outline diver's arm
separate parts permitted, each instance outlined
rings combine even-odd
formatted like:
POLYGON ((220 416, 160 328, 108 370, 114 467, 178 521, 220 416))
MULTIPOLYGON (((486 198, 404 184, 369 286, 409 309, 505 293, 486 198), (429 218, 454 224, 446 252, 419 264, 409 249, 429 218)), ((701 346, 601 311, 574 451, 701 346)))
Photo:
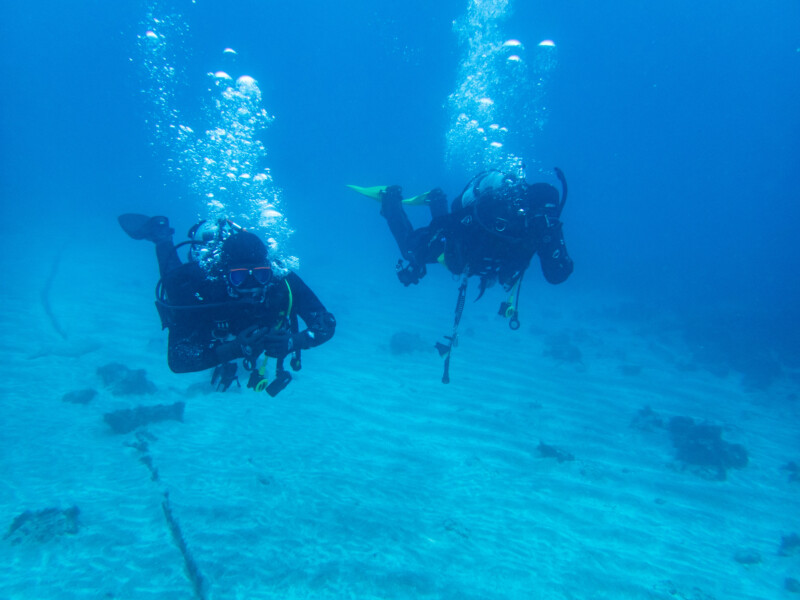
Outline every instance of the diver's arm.
POLYGON ((567 251, 562 230, 562 223, 557 219, 549 219, 547 228, 542 237, 542 241, 538 249, 543 275, 550 284, 558 284, 565 281, 573 271, 574 264, 567 251))
POLYGON ((328 312, 312 290, 294 273, 290 273, 287 277, 287 281, 291 289, 293 300, 293 309, 305 323, 308 328, 295 335, 301 349, 305 349, 317 346, 329 340, 335 334, 336 320, 332 313, 328 312))

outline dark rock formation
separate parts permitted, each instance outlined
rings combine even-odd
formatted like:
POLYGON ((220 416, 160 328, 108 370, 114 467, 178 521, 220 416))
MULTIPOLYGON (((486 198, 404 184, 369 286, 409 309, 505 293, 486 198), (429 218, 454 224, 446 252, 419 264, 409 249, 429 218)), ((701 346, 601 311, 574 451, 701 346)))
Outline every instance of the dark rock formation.
POLYGON ((14 545, 27 542, 45 543, 64 535, 73 535, 77 533, 80 527, 78 517, 80 512, 77 506, 73 506, 67 509, 49 508, 36 511, 27 510, 16 517, 10 526, 4 538, 14 545))
POLYGON ((114 432, 120 434, 128 433, 142 426, 167 420, 183 421, 185 403, 178 402, 170 405, 139 406, 133 409, 124 409, 105 414, 104 419, 114 432))
POLYGON ((670 419, 668 427, 676 454, 676 459, 685 465, 691 467, 696 474, 710 479, 721 480, 726 479, 728 469, 745 467, 748 463, 748 454, 744 446, 727 442, 722 439, 722 427, 708 424, 695 424, 692 418, 680 416, 670 419))
POLYGON ((704 478, 715 480, 726 480, 727 470, 734 468, 744 468, 748 463, 748 454, 743 445, 730 443, 722 439, 722 427, 705 423, 696 424, 691 417, 679 416, 666 420, 646 405, 631 420, 630 427, 648 432, 664 429, 669 432, 675 452, 675 458, 681 466, 704 478))
POLYGON ((153 394, 156 390, 156 386, 147 379, 145 369, 139 369, 133 370, 120 363, 110 363, 97 369, 97 373, 104 385, 110 388, 111 393, 115 396, 119 396, 153 394))

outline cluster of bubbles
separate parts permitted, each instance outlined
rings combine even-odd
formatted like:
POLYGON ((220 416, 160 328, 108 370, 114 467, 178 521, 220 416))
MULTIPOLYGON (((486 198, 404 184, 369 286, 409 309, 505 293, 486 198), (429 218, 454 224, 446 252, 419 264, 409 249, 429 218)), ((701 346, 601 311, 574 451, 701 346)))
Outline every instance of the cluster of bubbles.
POLYGON ((141 91, 150 105, 150 114, 146 120, 152 137, 151 144, 155 146, 171 147, 179 117, 177 109, 176 93, 179 87, 179 82, 185 79, 185 75, 180 69, 182 64, 175 51, 183 46, 188 30, 184 22, 178 16, 170 14, 155 16, 152 8, 148 13, 145 25, 146 31, 138 36, 137 42, 144 69, 143 87, 141 91), (172 43, 166 43, 169 37, 172 43))
MULTIPOLYGON (((144 93, 152 110, 149 122, 154 144, 167 151, 166 165, 169 172, 184 181, 202 203, 202 209, 198 216, 211 222, 229 219, 266 239, 274 262, 287 268, 297 268, 297 259, 284 252, 292 232, 281 209, 282 191, 275 183, 266 162, 267 151, 259 137, 274 119, 262 106, 262 95, 256 80, 245 74, 235 79, 225 72, 208 73, 207 97, 203 99, 203 128, 198 131, 186 123, 178 107, 177 95, 182 78, 176 67, 179 62, 176 49, 184 47, 187 29, 180 16, 154 16, 155 11, 150 9, 138 40, 146 72, 144 93)), ((236 55, 235 50, 226 47, 223 54, 236 55)))
POLYGON ((493 168, 524 177, 524 155, 531 155, 535 134, 545 125, 547 109, 543 102, 547 79, 557 63, 555 44, 549 40, 542 41, 529 53, 520 40, 503 38, 500 24, 509 14, 511 0, 469 0, 467 15, 453 23, 465 54, 459 66, 457 87, 448 99, 450 126, 446 138, 446 159, 450 169, 470 174, 493 168))

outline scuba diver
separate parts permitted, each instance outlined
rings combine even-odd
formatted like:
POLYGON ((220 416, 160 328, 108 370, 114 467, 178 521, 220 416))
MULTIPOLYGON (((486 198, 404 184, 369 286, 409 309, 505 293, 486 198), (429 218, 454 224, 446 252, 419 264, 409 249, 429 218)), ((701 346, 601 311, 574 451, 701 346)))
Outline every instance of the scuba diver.
POLYGON ((290 365, 295 372, 301 368, 301 351, 323 344, 335 334, 335 319, 298 275, 285 269, 277 260, 270 260, 266 246, 259 237, 228 220, 215 222, 202 221, 190 229, 188 241, 173 245, 173 231, 166 217, 124 214, 117 218, 124 231, 135 240, 148 240, 155 244, 160 276, 156 289, 156 305, 163 327, 169 329, 168 364, 174 373, 195 372, 215 367, 211 381, 224 392, 234 381, 238 384, 236 359, 243 359, 243 364, 250 373, 248 387, 274 396, 286 387, 293 377, 284 367, 284 359, 291 354, 290 365), (267 357, 275 357, 277 364, 274 378, 270 383, 266 375, 267 357), (189 261, 183 263, 176 252, 182 245, 189 245, 189 261), (305 323, 306 329, 300 331, 298 317, 305 323))
POLYGON ((452 335, 444 337, 449 343, 435 345, 445 361, 444 383, 449 382, 449 360, 451 351, 457 342, 457 329, 464 306, 468 279, 475 276, 480 280, 478 300, 488 288, 499 282, 510 296, 500 307, 499 314, 508 318, 511 329, 518 329, 520 325, 517 308, 522 278, 534 255, 538 253, 544 277, 550 284, 560 284, 573 272, 573 262, 566 250, 560 218, 567 198, 567 185, 563 172, 556 167, 555 172, 562 186, 561 196, 556 188, 547 183, 529 183, 523 178, 494 170, 480 173, 470 181, 448 209, 445 194, 438 188, 411 198, 403 199, 401 187, 395 185, 369 188, 348 186, 356 191, 381 202, 381 214, 386 220, 403 256, 396 265, 397 277, 406 286, 418 283, 427 272, 426 265, 440 263, 461 280, 452 335), (429 225, 414 229, 402 205, 426 205, 430 208, 432 219, 429 225))

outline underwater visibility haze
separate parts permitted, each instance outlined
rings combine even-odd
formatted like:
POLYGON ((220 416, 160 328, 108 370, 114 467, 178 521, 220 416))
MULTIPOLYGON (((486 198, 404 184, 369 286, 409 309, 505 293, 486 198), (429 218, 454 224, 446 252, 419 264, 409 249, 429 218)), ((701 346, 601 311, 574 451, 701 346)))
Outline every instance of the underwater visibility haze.
MULTIPOLYGON (((800 334, 800 249, 800 6, 791 0, 669 3, 495 0, 305 2, 178 0, 66 3, 9 1, 0 27, 2 79, 0 99, 0 239, 5 282, 0 353, 5 367, 0 442, 0 598, 305 598, 778 599, 800 595, 800 334), (198 221, 231 220, 265 240, 277 278, 294 270, 337 318, 336 337, 306 353, 291 385, 274 397, 234 383, 224 394, 209 383, 211 372, 176 374, 167 366, 167 337, 153 303, 159 271, 151 243, 128 238, 116 220, 123 213, 167 216, 178 243, 198 221), (419 285, 402 286, 394 269, 401 254, 375 200, 348 189, 399 185, 406 199, 440 187, 451 203, 475 175, 491 169, 562 190, 559 168, 569 186, 560 221, 575 269, 567 281, 551 286, 534 258, 516 299, 520 328, 512 331, 501 314, 517 288, 471 286, 453 328, 459 279, 433 263, 419 285), (449 385, 435 343, 453 337, 449 385)), ((429 224, 428 207, 404 206, 415 228, 429 224)), ((210 270, 216 257, 199 252, 201 266, 210 270)))

